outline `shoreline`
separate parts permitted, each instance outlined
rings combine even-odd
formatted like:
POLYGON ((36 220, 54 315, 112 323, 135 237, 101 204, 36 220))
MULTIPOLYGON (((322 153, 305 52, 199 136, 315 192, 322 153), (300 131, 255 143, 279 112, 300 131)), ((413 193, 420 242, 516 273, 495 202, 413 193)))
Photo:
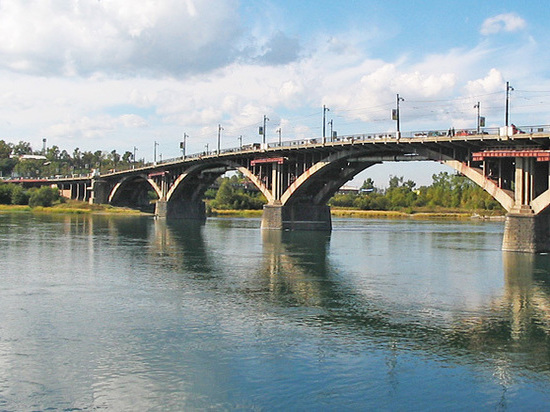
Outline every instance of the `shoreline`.
MULTIPOLYGON (((490 213, 463 211, 421 211, 408 213, 399 211, 358 210, 352 209, 337 209, 331 208, 331 216, 338 218, 377 218, 400 219, 455 219, 504 220, 506 215, 498 215, 490 213)), ((113 207, 109 205, 67 204, 66 203, 47 207, 38 207, 32 208, 27 205, 0 205, 0 213, 33 213, 56 214, 83 214, 106 215, 121 215, 154 216, 154 214, 128 208, 113 207)), ((262 216, 263 210, 222 210, 212 209, 208 217, 241 217, 245 218, 262 216)))

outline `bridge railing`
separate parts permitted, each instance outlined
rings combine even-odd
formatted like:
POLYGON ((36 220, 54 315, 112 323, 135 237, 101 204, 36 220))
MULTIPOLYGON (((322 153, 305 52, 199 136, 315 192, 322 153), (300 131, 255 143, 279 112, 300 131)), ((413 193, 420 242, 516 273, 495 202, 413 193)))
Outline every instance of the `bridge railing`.
MULTIPOLYGON (((231 148, 221 149, 219 152, 216 150, 205 151, 188 155, 167 159, 157 162, 157 164, 177 163, 183 160, 190 160, 213 156, 220 154, 255 152, 263 149, 310 147, 319 146, 323 144, 323 139, 325 144, 351 143, 358 142, 388 140, 397 140, 397 136, 396 132, 378 132, 372 133, 345 135, 323 138, 321 137, 291 140, 286 140, 279 142, 267 142, 264 147, 261 143, 253 143, 231 148)), ((461 137, 481 135, 499 135, 501 127, 485 127, 480 129, 479 134, 475 128, 452 128, 441 130, 427 130, 402 132, 400 138, 415 139, 445 137, 461 137)), ((550 125, 536 125, 534 126, 520 126, 516 127, 517 133, 535 134, 539 133, 544 134, 550 134, 550 125)), ((155 163, 149 163, 148 167, 155 163)))

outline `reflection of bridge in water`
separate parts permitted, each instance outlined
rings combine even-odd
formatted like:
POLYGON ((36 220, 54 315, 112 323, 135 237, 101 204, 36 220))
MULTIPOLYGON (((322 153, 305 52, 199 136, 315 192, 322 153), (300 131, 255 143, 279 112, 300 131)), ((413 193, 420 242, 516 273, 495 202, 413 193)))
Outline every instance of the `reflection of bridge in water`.
POLYGON ((149 205, 148 191, 154 190, 158 196, 155 214, 160 217, 173 218, 205 219, 205 210, 202 198, 205 191, 219 176, 229 170, 237 170, 247 177, 265 196, 268 202, 264 208, 262 227, 269 229, 331 230, 330 210, 326 203, 343 184, 368 167, 387 161, 409 161, 430 160, 445 164, 466 176, 493 196, 508 211, 503 249, 513 251, 536 252, 550 250, 550 215, 548 211, 550 203, 550 127, 529 127, 529 133, 513 134, 515 130, 485 130, 484 134, 465 133, 459 136, 450 136, 443 133, 427 133, 409 137, 392 134, 342 136, 330 141, 315 139, 255 145, 185 157, 137 169, 80 178, 67 178, 48 181, 56 184, 69 196, 92 202, 136 207, 149 205))
MULTIPOLYGON (((263 231, 261 235, 262 247, 253 254, 255 259, 247 268, 246 280, 235 286, 235 279, 221 279, 220 272, 227 276, 231 272, 218 268, 224 261, 205 258, 215 256, 219 251, 209 249, 203 238, 204 227, 192 224, 174 225, 156 221, 153 236, 154 247, 151 252, 155 259, 164 253, 175 269, 182 268, 208 278, 219 276, 214 282, 201 282, 198 287, 219 288, 221 284, 232 283, 228 293, 239 293, 243 300, 256 302, 270 316, 297 317, 294 308, 301 308, 301 325, 311 328, 320 328, 328 338, 333 330, 339 336, 347 330, 353 336, 375 342, 395 342, 397 350, 403 349, 431 353, 443 361, 450 358, 459 363, 484 366, 494 371, 494 377, 506 386, 511 367, 538 372, 550 370, 550 360, 547 349, 550 336, 550 285, 546 275, 550 270, 547 257, 528 254, 503 253, 504 286, 501 294, 472 312, 458 310, 436 316, 420 302, 411 310, 403 311, 402 302, 380 297, 366 296, 359 291, 352 275, 341 273, 330 257, 331 235, 320 232, 303 232, 263 231), (195 266, 202 261, 205 266, 195 266)), ((177 276, 173 281, 185 289, 192 287, 177 276)), ((389 374, 396 365, 388 361, 389 374)))

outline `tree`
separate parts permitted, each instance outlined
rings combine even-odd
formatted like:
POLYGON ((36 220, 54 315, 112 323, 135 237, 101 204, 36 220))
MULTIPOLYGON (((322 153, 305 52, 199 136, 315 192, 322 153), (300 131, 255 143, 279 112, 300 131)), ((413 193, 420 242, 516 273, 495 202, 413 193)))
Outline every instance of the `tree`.
POLYGON ((0 140, 0 159, 8 159, 12 152, 12 148, 11 144, 7 143, 3 140, 0 140))
POLYGON ((19 143, 13 147, 13 154, 20 155, 28 154, 32 154, 32 149, 31 144, 27 142, 19 141, 19 143))
POLYGON ((40 206, 45 207, 49 207, 53 205, 53 203, 59 199, 59 193, 58 189, 46 186, 43 186, 38 189, 32 192, 29 199, 29 206, 34 207, 40 206))

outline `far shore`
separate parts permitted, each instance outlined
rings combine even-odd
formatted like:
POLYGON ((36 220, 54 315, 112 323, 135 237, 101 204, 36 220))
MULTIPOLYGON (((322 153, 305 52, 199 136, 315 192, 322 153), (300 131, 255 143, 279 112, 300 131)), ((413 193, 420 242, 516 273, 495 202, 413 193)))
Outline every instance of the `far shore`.
MULTIPOLYGON (((503 220, 505 215, 488 211, 479 211, 475 212, 469 211, 412 211, 408 212, 400 211, 361 210, 349 209, 331 208, 331 216, 338 218, 361 218, 434 219, 471 219, 494 220, 503 220)), ((26 205, 0 205, 0 213, 20 213, 73 214, 106 214, 129 215, 138 215, 151 216, 152 214, 129 208, 124 207, 115 207, 108 205, 93 205, 83 202, 69 201, 71 202, 57 204, 51 207, 38 207, 32 208, 26 205)), ((262 217, 263 210, 233 210, 211 209, 207 216, 216 217, 262 217)))

